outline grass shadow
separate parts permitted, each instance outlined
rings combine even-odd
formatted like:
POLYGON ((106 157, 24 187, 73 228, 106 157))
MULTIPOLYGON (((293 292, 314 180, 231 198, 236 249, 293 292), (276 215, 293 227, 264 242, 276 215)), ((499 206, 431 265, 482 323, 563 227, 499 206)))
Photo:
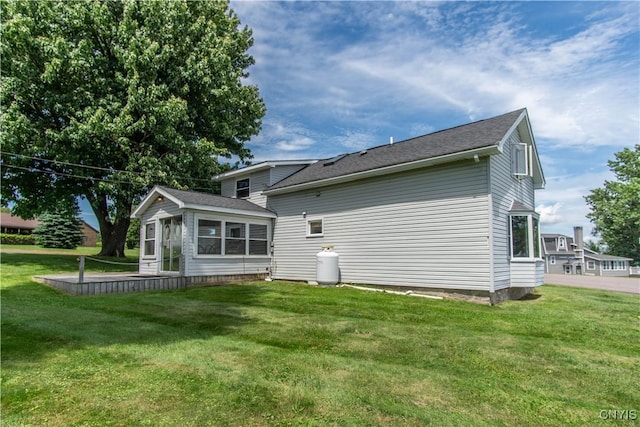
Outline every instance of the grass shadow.
POLYGON ((253 321, 245 308, 254 303, 265 290, 259 286, 250 284, 242 285, 229 285, 173 291, 154 291, 81 297, 71 296, 39 284, 24 275, 48 274, 67 271, 74 266, 77 255, 3 254, 1 301, 2 334, 1 338, 3 364, 15 361, 35 361, 63 347, 108 346, 114 344, 158 344, 226 334, 249 322, 253 321))

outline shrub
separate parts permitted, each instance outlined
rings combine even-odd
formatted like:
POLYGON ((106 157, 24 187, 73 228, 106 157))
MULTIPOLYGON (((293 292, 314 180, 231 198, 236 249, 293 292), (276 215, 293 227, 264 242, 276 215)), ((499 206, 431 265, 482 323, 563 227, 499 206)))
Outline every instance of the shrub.
POLYGON ((4 233, 0 233, 0 241, 2 244, 13 245, 35 245, 35 237, 32 235, 8 234, 4 233))

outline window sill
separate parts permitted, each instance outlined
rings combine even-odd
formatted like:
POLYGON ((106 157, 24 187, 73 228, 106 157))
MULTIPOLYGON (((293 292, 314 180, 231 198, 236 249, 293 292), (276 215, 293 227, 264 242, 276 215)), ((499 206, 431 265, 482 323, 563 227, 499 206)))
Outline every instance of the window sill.
POLYGON ((309 234, 305 236, 308 238, 317 238, 324 237, 324 234, 315 234, 309 235, 309 234))
POLYGON ((200 254, 196 254, 191 257, 197 259, 243 259, 249 258, 253 259, 266 258, 270 258, 270 254, 258 255, 234 255, 200 254))
POLYGON ((528 263, 543 262, 543 259, 541 258, 512 258, 511 257, 510 262, 515 263, 528 263))

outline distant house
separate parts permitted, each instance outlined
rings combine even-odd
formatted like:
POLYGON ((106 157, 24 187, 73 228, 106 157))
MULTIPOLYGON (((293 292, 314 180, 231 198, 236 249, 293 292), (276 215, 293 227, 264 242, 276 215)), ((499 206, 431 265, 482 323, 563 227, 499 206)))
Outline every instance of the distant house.
MULTIPOLYGON (((7 212, 0 212, 0 229, 2 233, 9 234, 18 234, 27 235, 32 234, 35 229, 41 222, 37 220, 26 220, 7 212)), ((93 247, 97 246, 99 231, 84 221, 81 221, 81 225, 83 233, 83 242, 82 246, 89 246, 93 247)))
POLYGON ((27 235, 32 234, 34 229, 41 223, 36 220, 25 220, 19 217, 7 212, 0 212, 0 229, 2 233, 9 234, 18 234, 27 235))
POLYGON ((629 276, 631 258, 620 257, 598 253, 583 247, 583 227, 575 226, 574 231, 574 236, 568 236, 560 234, 542 234, 542 240, 543 256, 545 264, 545 272, 553 274, 580 274, 603 276, 629 276))
POLYGON ((140 272, 148 274, 203 275, 267 274, 274 279, 313 281, 316 277, 316 254, 322 246, 332 246, 339 255, 339 275, 342 282, 468 292, 489 297, 493 302, 522 296, 544 282, 544 267, 539 242, 539 217, 535 210, 534 190, 543 188, 545 183, 527 111, 522 109, 510 113, 395 143, 388 144, 323 160, 269 161, 215 176, 221 183, 221 196, 172 189, 158 186, 153 188, 132 214, 141 221, 140 272))
POLYGON ((99 231, 93 227, 83 220, 82 219, 81 224, 83 235, 83 239, 82 246, 89 247, 96 247, 99 237, 99 231))

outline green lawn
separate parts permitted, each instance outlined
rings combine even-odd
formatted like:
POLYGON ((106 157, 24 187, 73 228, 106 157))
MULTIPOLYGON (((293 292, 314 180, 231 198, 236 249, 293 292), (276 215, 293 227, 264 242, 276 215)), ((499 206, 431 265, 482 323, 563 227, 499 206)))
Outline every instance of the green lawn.
POLYGON ((634 295, 545 286, 528 299, 491 306, 448 300, 442 301, 337 288, 322 288, 286 282, 261 282, 177 291, 82 297, 70 297, 31 281, 31 275, 75 270, 76 255, 2 254, 2 426, 96 426, 315 425, 362 426, 381 425, 490 426, 603 425, 601 410, 640 410, 638 375, 640 371, 640 299, 634 295))

